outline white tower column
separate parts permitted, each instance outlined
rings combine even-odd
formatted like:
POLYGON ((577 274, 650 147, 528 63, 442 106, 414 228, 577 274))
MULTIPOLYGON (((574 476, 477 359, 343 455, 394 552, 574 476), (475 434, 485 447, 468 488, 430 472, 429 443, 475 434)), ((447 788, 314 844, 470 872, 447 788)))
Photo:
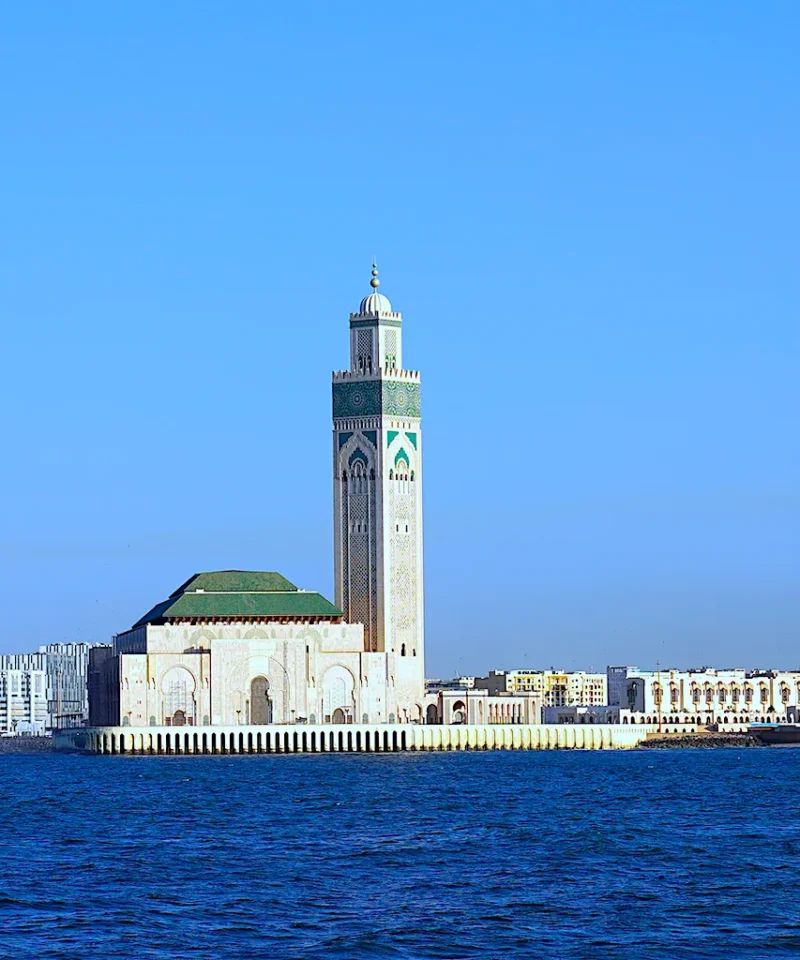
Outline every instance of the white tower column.
POLYGON ((402 318, 380 292, 377 268, 373 265, 371 285, 374 291, 362 300, 358 313, 350 314, 350 370, 333 374, 333 437, 335 588, 336 602, 349 622, 364 624, 366 651, 390 654, 386 669, 392 669, 398 694, 398 719, 416 719, 424 697, 424 645, 422 487, 422 445, 419 373, 402 369, 402 318))

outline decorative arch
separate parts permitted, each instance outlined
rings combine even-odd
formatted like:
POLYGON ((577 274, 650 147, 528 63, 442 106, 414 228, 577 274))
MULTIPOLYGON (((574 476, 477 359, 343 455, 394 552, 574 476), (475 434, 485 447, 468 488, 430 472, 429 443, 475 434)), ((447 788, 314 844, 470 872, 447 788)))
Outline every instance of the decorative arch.
POLYGON ((171 726, 194 725, 196 721, 196 681, 193 675, 185 666, 175 666, 166 670, 161 679, 162 711, 164 725, 171 726))
POLYGON ((369 460, 364 450, 359 447, 351 454, 348 460, 348 465, 352 468, 355 463, 362 463, 365 467, 369 467, 369 460))
POLYGON ((340 665, 335 665, 328 668, 323 675, 322 682, 323 714, 326 722, 346 722, 352 719, 355 714, 355 678, 349 669, 340 665), (344 716, 345 720, 333 721, 333 715, 344 716), (342 711, 338 715, 337 711, 342 711))

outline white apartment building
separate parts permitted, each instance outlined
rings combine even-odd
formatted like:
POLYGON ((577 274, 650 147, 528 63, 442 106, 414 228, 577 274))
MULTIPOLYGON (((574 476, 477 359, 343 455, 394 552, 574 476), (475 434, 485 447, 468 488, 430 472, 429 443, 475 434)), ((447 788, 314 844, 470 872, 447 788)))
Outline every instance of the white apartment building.
POLYGON ((89 722, 88 681, 89 651, 94 647, 108 645, 102 644, 61 642, 39 647, 39 654, 46 654, 48 717, 48 726, 57 729, 79 726, 89 722))
POLYGON ((44 734, 48 723, 46 670, 47 664, 46 654, 41 653, 0 656, 0 735, 14 735, 21 732, 44 734))
POLYGON ((486 688, 492 694, 501 693, 528 694, 538 696, 545 707, 594 706, 604 706, 607 702, 607 679, 606 674, 579 671, 569 672, 549 670, 518 669, 510 671, 490 671, 488 678, 476 678, 474 686, 486 688))
POLYGON ((53 643, 41 646, 36 653, 0 656, 0 734, 38 734, 50 729, 80 726, 88 721, 88 669, 89 651, 92 647, 105 645, 85 643, 53 643))
POLYGON ((686 671, 671 670, 643 671, 628 667, 608 667, 611 705, 619 706, 621 723, 663 722, 717 724, 785 721, 791 709, 800 705, 800 672, 748 671, 741 669, 718 670, 705 667, 686 671))

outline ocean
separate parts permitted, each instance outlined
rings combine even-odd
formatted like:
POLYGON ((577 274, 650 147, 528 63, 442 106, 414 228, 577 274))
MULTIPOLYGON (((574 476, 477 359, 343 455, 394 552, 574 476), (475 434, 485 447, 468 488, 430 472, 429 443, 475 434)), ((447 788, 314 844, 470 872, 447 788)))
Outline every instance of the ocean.
POLYGON ((561 959, 800 958, 800 748, 585 752, 580 751, 185 757, 0 755, 0 958, 22 960, 113 958, 152 960, 272 958, 524 958, 561 959))

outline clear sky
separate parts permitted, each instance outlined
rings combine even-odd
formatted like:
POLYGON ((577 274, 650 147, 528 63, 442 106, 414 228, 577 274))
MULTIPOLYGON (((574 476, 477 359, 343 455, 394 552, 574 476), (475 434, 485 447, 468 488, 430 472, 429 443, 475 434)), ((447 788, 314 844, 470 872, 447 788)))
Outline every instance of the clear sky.
POLYGON ((347 365, 348 315, 367 291, 371 259, 377 253, 385 293, 405 316, 405 366, 422 370, 425 438, 427 664, 429 676, 511 667, 603 668, 607 663, 800 667, 800 455, 798 451, 800 76, 800 4, 722 0, 660 2, 357 3, 43 0, 5 4, 0 12, 2 418, 2 621, 0 652, 21 652, 55 639, 103 640, 126 627, 195 571, 230 567, 279 570, 302 587, 332 594, 330 373, 347 365))

